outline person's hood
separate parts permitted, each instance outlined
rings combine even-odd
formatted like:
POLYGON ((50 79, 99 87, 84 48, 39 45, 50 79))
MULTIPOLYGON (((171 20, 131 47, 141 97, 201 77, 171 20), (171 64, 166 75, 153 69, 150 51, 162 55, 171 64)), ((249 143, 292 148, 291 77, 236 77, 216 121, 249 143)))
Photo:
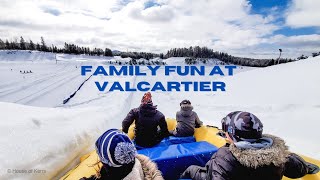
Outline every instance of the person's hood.
POLYGON ((186 117, 190 117, 193 113, 192 109, 193 111, 193 106, 189 104, 183 104, 179 107, 181 107, 180 111, 182 116, 186 117))
POLYGON ((140 111, 143 115, 148 116, 153 116, 157 111, 157 106, 155 106, 151 103, 147 103, 149 104, 141 104, 139 108, 140 108, 140 111))
POLYGON ((141 163, 140 162, 136 157, 135 162, 135 163, 131 171, 127 176, 122 179, 124 180, 144 180, 144 174, 141 163))
POLYGON ((284 140, 278 137, 270 135, 264 135, 261 139, 252 142, 246 141, 242 141, 229 145, 229 149, 236 159, 243 165, 247 167, 255 168, 260 167, 266 165, 270 165, 272 164, 276 166, 280 166, 286 162, 286 160, 290 153, 287 146, 285 144, 284 140))
POLYGON ((152 161, 151 161, 149 157, 139 154, 136 157, 139 161, 141 164, 142 170, 143 168, 144 178, 146 180, 164 180, 164 178, 162 176, 161 171, 159 171, 157 165, 152 161))
POLYGON ((237 148, 242 149, 253 149, 257 150, 258 149, 267 148, 271 147, 273 143, 273 139, 271 138, 263 137, 257 140, 255 139, 244 139, 241 141, 235 142, 234 144, 237 148))

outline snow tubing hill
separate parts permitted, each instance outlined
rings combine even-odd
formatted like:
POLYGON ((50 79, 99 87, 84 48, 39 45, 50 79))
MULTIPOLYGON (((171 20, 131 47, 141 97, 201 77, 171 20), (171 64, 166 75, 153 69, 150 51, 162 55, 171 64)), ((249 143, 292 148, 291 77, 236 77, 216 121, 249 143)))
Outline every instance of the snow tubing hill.
MULTIPOLYGON (((182 137, 184 138, 170 137, 165 139, 159 144, 151 148, 138 149, 138 154, 143 154, 151 158, 155 162, 156 162, 165 179, 178 179, 180 174, 191 164, 204 166, 205 164, 218 149, 220 147, 225 145, 225 139, 218 135, 219 129, 216 127, 211 127, 203 126, 199 128, 196 128, 194 137, 182 137)), ((80 158, 80 163, 61 178, 61 180, 78 180, 83 177, 89 177, 95 174, 102 167, 102 163, 96 163, 100 160, 94 150, 90 153, 85 155, 80 158)), ((315 174, 307 175, 302 178, 298 178, 301 180, 320 180, 320 171, 315 174)), ((176 125, 175 119, 167 119, 168 129, 173 130, 176 125)), ((304 156, 302 156, 306 161, 320 166, 320 161, 304 156)), ((134 136, 134 125, 132 125, 129 130, 128 135, 132 140, 134 136)), ((282 180, 287 180, 291 178, 283 177, 282 180)))

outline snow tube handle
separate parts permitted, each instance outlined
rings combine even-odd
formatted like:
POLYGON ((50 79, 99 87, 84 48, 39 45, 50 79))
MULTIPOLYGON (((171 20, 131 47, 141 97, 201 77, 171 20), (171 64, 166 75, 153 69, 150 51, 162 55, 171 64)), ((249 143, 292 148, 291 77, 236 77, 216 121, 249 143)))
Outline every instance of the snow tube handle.
POLYGON ((217 135, 222 137, 225 138, 226 138, 226 136, 225 132, 224 132, 220 130, 217 134, 217 135))
POLYGON ((306 164, 308 168, 308 174, 315 174, 319 172, 320 170, 318 166, 314 164, 307 162, 306 163, 306 164))
POLYGON ((206 127, 215 128, 220 130, 217 126, 207 125, 206 126, 206 127))

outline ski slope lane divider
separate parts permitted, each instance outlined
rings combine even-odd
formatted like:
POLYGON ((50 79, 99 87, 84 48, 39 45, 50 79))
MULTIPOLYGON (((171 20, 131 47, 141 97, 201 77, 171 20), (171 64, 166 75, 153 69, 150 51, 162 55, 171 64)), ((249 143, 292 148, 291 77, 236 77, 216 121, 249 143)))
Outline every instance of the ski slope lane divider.
POLYGON ((63 100, 63 104, 64 104, 68 103, 70 99, 72 99, 81 88, 85 83, 86 82, 93 76, 91 74, 85 81, 81 83, 81 84, 75 92, 71 94, 68 98, 63 100))

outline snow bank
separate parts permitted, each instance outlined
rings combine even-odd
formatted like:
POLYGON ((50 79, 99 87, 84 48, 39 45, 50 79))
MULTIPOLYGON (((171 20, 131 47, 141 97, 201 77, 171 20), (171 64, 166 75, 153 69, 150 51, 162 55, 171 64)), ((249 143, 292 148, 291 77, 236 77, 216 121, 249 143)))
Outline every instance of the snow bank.
POLYGON ((0 179, 50 179, 57 175, 62 175, 69 168, 68 165, 73 166, 72 162, 78 162, 79 157, 84 154, 93 149, 93 145, 98 136, 103 133, 106 129, 113 127, 119 127, 120 117, 122 118, 122 111, 128 111, 122 102, 126 101, 127 95, 125 94, 117 95, 118 102, 114 101, 108 105, 102 107, 70 108, 43 108, 26 106, 8 103, 0 103, 0 119, 2 119, 0 126, 0 157, 0 179), (29 169, 45 170, 45 173, 11 173, 15 170, 31 170, 29 169))
POLYGON ((320 100, 320 70, 319 72, 320 64, 320 57, 317 57, 290 63, 253 70, 249 72, 239 74, 234 77, 223 79, 228 85, 228 92, 216 94, 215 101, 218 103, 222 103, 232 100, 232 104, 241 104, 245 103, 250 104, 295 104, 316 105, 320 105, 319 98, 320 100))

